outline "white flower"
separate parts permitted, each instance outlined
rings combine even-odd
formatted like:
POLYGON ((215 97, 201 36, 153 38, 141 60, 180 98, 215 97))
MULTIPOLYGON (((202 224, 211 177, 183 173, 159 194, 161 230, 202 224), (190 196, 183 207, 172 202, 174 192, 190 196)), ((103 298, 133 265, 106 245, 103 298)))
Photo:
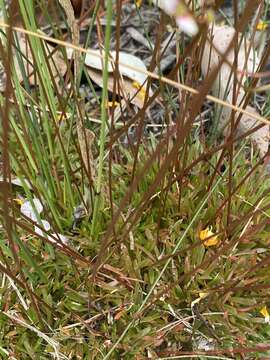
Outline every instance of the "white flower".
POLYGON ((197 22, 189 12, 187 8, 184 3, 183 3, 178 0, 152 0, 155 5, 156 5, 169 15, 175 17, 176 23, 179 29, 185 33, 190 36, 195 36, 198 32, 199 30, 197 22))
POLYGON ((46 232, 45 234, 41 228, 42 227, 45 231, 49 231, 51 227, 48 221, 44 220, 41 220, 42 226, 39 227, 37 226, 35 226, 35 233, 42 236, 46 237, 46 232))
POLYGON ((179 1, 177 0, 158 0, 158 6, 162 9, 169 15, 175 15, 177 8, 179 4, 179 1))
POLYGON ((68 242, 68 238, 61 234, 55 233, 53 233, 50 237, 49 235, 49 239, 50 241, 56 243, 54 242, 59 242, 55 240, 55 238, 60 239, 62 243, 67 244, 68 242))
POLYGON ((199 29, 197 24, 195 20, 191 15, 187 14, 184 15, 176 17, 176 23, 179 29, 185 33, 190 36, 194 36, 198 33, 199 29))
POLYGON ((39 223, 37 218, 36 213, 39 214, 43 211, 43 207, 39 199, 35 198, 32 200, 32 204, 29 200, 24 201, 21 206, 20 210, 22 214, 28 218, 29 218, 38 224, 34 226, 34 230, 36 234, 47 238, 50 242, 54 243, 58 243, 61 247, 61 243, 67 244, 68 242, 68 238, 61 234, 55 233, 51 233, 53 234, 49 235, 45 232, 47 232, 51 229, 51 225, 50 224, 47 220, 43 220, 43 218, 39 223), (33 202, 33 207, 32 205, 33 202))
POLYGON ((214 339, 208 339, 201 336, 200 336, 197 338, 196 339, 198 350, 210 351, 215 349, 215 344, 213 340, 214 339))
POLYGON ((42 231, 42 230, 48 231, 52 228, 51 227, 48 221, 44 220, 41 220, 42 226, 40 226, 40 227, 36 226, 35 227, 35 233, 38 235, 40 235, 47 238, 50 242, 55 243, 59 242, 61 246, 61 242, 65 244, 69 243, 68 242, 68 238, 61 234, 55 233, 50 234, 52 235, 48 235, 42 231), (57 239, 60 239, 60 241, 55 240, 57 239), (43 230, 40 228, 42 227, 43 229, 43 230))
POLYGON ((34 221, 37 221, 37 218, 36 213, 40 214, 43 210, 43 207, 39 199, 35 198, 34 198, 31 203, 29 200, 25 201, 21 206, 21 208, 20 210, 23 215, 29 218, 34 221), (34 206, 32 206, 32 203, 33 203, 34 206))

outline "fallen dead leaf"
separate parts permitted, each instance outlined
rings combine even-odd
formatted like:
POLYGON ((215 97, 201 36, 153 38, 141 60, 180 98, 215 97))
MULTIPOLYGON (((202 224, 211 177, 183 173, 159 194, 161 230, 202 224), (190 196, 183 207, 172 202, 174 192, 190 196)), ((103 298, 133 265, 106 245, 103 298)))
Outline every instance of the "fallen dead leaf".
MULTIPOLYGON (((209 37, 206 42, 203 53, 201 65, 202 73, 204 77, 216 67, 221 60, 220 54, 225 54, 235 34, 235 28, 228 26, 215 26, 209 32, 209 37)), ((237 57, 237 66, 236 77, 238 81, 238 96, 235 103, 239 107, 246 94, 243 86, 249 75, 255 73, 259 64, 259 59, 253 47, 247 39, 243 38, 243 35, 239 34, 239 49, 237 57)), ((226 62, 222 64, 219 74, 213 84, 212 91, 215 96, 223 100, 225 99, 231 103, 233 102, 233 93, 234 73, 232 71, 236 54, 233 47, 226 58, 226 62)), ((269 126, 265 125, 260 129, 250 135, 250 137, 257 147, 262 158, 267 151, 269 142, 269 126)), ((245 114, 244 113, 238 125, 236 137, 252 129, 260 123, 245 114)), ((227 135, 229 131, 228 125, 230 121, 231 109, 223 107, 218 126, 219 130, 223 131, 224 135, 227 135)), ((259 115, 257 111, 249 105, 246 110, 255 114, 259 115)))
MULTIPOLYGON (((17 33, 17 49, 14 49, 14 51, 19 51, 21 55, 22 62, 26 77, 28 78, 30 84, 32 85, 36 84, 36 78, 35 80, 36 72, 36 68, 35 63, 30 46, 25 34, 21 33, 17 33)), ((60 76, 64 75, 67 69, 66 63, 58 51, 54 49, 51 45, 45 43, 45 53, 49 63, 53 78, 56 79, 60 76)), ((22 71, 21 66, 17 57, 14 52, 13 58, 14 60, 14 69, 18 78, 19 82, 21 82, 25 79, 22 71)))
MULTIPOLYGON (((115 88, 117 94, 122 97, 126 99, 128 99, 134 104, 140 108, 142 108, 144 103, 144 99, 141 95, 141 93, 136 86, 135 86, 133 81, 125 77, 123 77, 123 78, 120 82, 120 89, 117 85, 115 88)), ((102 88, 103 86, 103 81, 102 72, 98 71, 99 70, 94 70, 89 67, 88 66, 87 71, 90 77, 96 84, 102 88)), ((116 80, 113 74, 110 74, 108 80, 108 90, 111 92, 115 91, 114 90, 114 84, 116 80)))
MULTIPOLYGON (((118 69, 121 77, 119 80, 121 87, 116 86, 116 93, 120 96, 127 99, 128 98, 141 109, 143 107, 147 84, 147 69, 143 61, 139 58, 131 54, 128 54, 124 52, 119 52, 119 64, 118 69)), ((99 50, 91 50, 91 53, 86 54, 84 61, 90 78, 98 85, 102 88, 103 84, 102 72, 103 66, 104 52, 99 50)), ((110 60, 108 66, 109 77, 108 90, 113 93, 115 78, 115 67, 116 69, 115 61, 117 56, 115 50, 110 53, 110 60)), ((67 57, 72 60, 73 53, 73 49, 69 48, 67 51, 67 57)), ((150 87, 149 92, 150 97, 152 92, 150 87)))
MULTIPOLYGON (((221 59, 220 54, 224 54, 228 48, 236 32, 234 28, 229 26, 219 26, 215 25, 209 32, 209 39, 207 39, 204 49, 201 66, 203 75, 204 77, 218 65, 221 59)), ((237 63, 237 79, 242 87, 249 74, 254 73, 257 69, 259 64, 259 60, 253 48, 248 40, 244 39, 241 42, 241 35, 239 35, 239 40, 240 42, 237 63)), ((232 91, 234 78, 232 74, 232 69, 234 64, 235 56, 234 48, 232 48, 226 58, 226 62, 223 63, 220 72, 213 85, 213 94, 223 99, 225 97, 232 102, 232 91)), ((238 96, 238 103, 241 103, 242 98, 238 96)))

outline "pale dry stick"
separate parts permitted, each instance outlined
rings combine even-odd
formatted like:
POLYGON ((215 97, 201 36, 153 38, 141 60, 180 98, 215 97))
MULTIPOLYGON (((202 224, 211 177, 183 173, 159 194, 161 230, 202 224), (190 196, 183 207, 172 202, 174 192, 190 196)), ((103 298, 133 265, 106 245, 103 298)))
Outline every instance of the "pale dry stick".
MULTIPOLYGON (((121 100, 121 104, 116 107, 114 113, 115 122, 117 122, 117 125, 125 125, 125 123, 123 122, 118 122, 118 120, 121 116, 122 112, 126 109, 126 102, 121 100)), ((21 90, 23 91, 25 95, 34 105, 33 107, 35 111, 42 113, 44 111, 38 104, 32 96, 22 87, 21 90)), ((65 119, 71 118, 72 114, 73 113, 66 112, 63 114, 63 111, 56 111, 57 115, 63 115, 65 119)), ((101 120, 96 118, 90 117, 84 117, 84 121, 88 120, 95 123, 101 124, 101 120)), ((165 127, 168 125, 166 124, 147 124, 147 127, 165 127)), ((24 106, 27 108, 31 108, 30 104, 25 103, 24 106)), ((9 99, 10 102, 14 104, 15 103, 14 99, 9 99)), ((48 112, 51 110, 47 107, 44 109, 48 112)), ((201 114, 203 114, 207 111, 206 109, 206 111, 201 114)), ((135 126, 134 124, 131 126, 135 126)))
MULTIPOLYGON (((239 238, 243 238, 242 237, 248 228, 253 218, 253 215, 251 215, 246 224, 242 230, 239 236, 239 238)), ((261 199, 254 209, 253 213, 257 212, 260 208, 260 206, 264 199, 261 199)), ((233 253, 236 249, 239 243, 239 241, 237 241, 237 242, 234 246, 232 250, 233 253)))
MULTIPOLYGON (((242 238, 242 237, 246 231, 250 224, 252 220, 253 216, 254 215, 251 215, 243 229, 242 232, 241 232, 239 237, 242 238)), ((253 212, 253 213, 257 212, 260 208, 260 206, 262 203, 264 199, 261 199, 257 205, 256 206, 253 212)))
POLYGON ((10 288, 11 286, 16 293, 19 299, 21 304, 26 312, 27 311, 29 310, 29 306, 28 305, 24 299, 19 289, 14 282, 10 277, 6 275, 7 278, 10 284, 10 288))
MULTIPOLYGON (((162 327, 156 331, 157 333, 166 331, 166 332, 170 331, 174 328, 182 323, 188 327, 190 326, 189 321, 190 319, 191 321, 194 317, 194 315, 191 315, 184 318, 180 318, 177 320, 162 327)), ((205 316, 213 316, 220 315, 224 316, 225 313, 223 312, 206 312, 208 313, 203 313, 200 315, 205 316)))
MULTIPOLYGON (((132 231, 129 232, 130 246, 130 250, 133 251, 135 250, 135 243, 134 236, 132 231)), ((121 215, 122 217, 124 222, 126 222, 126 220, 129 216, 131 212, 131 209, 129 209, 127 215, 125 216, 122 212, 121 215)), ((128 226, 130 225, 129 223, 128 226)))
MULTIPOLYGON (((12 287, 13 289, 16 293, 24 309, 24 310, 28 311, 29 309, 29 307, 23 297, 18 288, 14 282, 8 275, 4 274, 3 273, 1 288, 4 288, 6 280, 6 278, 9 282, 9 287, 12 287)), ((5 265, 0 261, 0 263, 3 267, 5 265)))
POLYGON ((247 204, 256 209, 253 211, 257 210, 261 211, 266 217, 270 218, 270 215, 259 207, 258 208, 258 204, 256 207, 253 203, 250 202, 240 195, 236 195, 236 197, 237 197, 247 204))
MULTIPOLYGON (((112 309, 105 310, 100 313, 95 315, 90 318, 83 321, 84 322, 79 322, 68 325, 61 328, 61 330, 67 330, 72 329, 76 327, 81 327, 85 325, 86 324, 90 324, 99 319, 102 317, 103 317, 111 311, 113 311, 115 314, 118 310, 119 311, 125 307, 125 310, 126 312, 135 304, 131 302, 129 303, 115 307, 112 309)), ((58 330, 60 330, 59 328, 58 330)))
POLYGON ((199 357, 203 359, 208 359, 225 360, 233 360, 235 359, 221 356, 203 354, 197 355, 197 354, 195 355, 184 355, 174 356, 159 358, 156 359, 159 360, 168 360, 185 359, 183 360, 190 359, 198 359, 199 357))
POLYGON ((52 338, 49 337, 35 327, 27 323, 22 319, 18 317, 16 312, 14 311, 9 311, 7 312, 3 312, 5 315, 16 323, 34 332, 35 333, 53 348, 54 352, 54 357, 59 360, 64 359, 68 360, 68 359, 64 354, 59 351, 60 345, 57 341, 52 338))
MULTIPOLYGON (((40 33, 27 30, 17 27, 12 27, 13 31, 21 32, 31 36, 34 36, 44 40, 49 41, 57 45, 58 45, 73 49, 80 52, 92 55, 99 58, 103 58, 104 57, 90 50, 92 49, 86 49, 61 40, 55 39, 49 36, 40 33)), ((140 73, 149 76, 150 78, 158 80, 174 87, 178 89, 182 89, 187 91, 195 95, 199 95, 199 91, 189 86, 174 81, 163 76, 160 76, 152 72, 145 70, 123 63, 119 61, 119 65, 120 65, 126 68, 140 73)), ((270 125, 270 120, 263 117, 250 112, 240 107, 233 105, 214 96, 210 95, 206 95, 206 99, 214 102, 218 104, 229 108, 239 113, 244 114, 265 124, 270 125)), ((5 28, 9 28, 11 25, 1 22, 0 23, 0 27, 5 28)))
MULTIPOLYGON (((114 125, 123 126, 127 123, 121 121, 117 121, 120 118, 121 114, 120 108, 118 105, 115 109, 115 115, 116 113, 115 120, 118 122, 114 125)), ((155 128, 153 127, 160 128, 166 128, 170 125, 166 124, 146 124, 147 129, 148 128, 155 128)), ((72 117, 72 113, 66 112, 63 114, 63 111, 56 111, 56 114, 60 116, 63 115, 63 119, 68 119, 72 117)), ((101 124, 101 120, 96 118, 90 117, 86 117, 85 115, 84 119, 97 124, 101 124)), ((42 113, 43 111, 40 106, 36 105, 32 106, 36 112, 42 113)), ((36 104, 35 100, 23 89, 22 90, 26 92, 25 93, 31 100, 32 102, 36 104)), ((32 105, 28 104, 24 104, 25 107, 30 109, 32 105)), ((193 126, 197 126, 201 125, 199 123, 195 121, 193 126)), ((16 102, 12 99, 8 100, 13 104, 16 102)), ((131 128, 136 126, 136 124, 131 124, 131 128)), ((126 104, 124 104, 123 106, 124 110, 126 108, 126 104)), ((45 108, 46 111, 49 112, 49 108, 45 108)), ((91 140, 94 135, 93 133, 90 138, 91 140)), ((209 121, 207 119, 202 121, 203 122, 209 121)), ((89 131, 91 130, 87 129, 85 129, 89 131)), ((208 110, 204 111, 207 112, 208 110)), ((89 142, 92 143, 92 141, 89 142)), ((86 134, 87 136, 87 131, 86 134)))
POLYGON ((257 92, 256 93, 268 91, 270 90, 270 84, 266 84, 266 85, 261 86, 253 89, 253 92, 257 92))

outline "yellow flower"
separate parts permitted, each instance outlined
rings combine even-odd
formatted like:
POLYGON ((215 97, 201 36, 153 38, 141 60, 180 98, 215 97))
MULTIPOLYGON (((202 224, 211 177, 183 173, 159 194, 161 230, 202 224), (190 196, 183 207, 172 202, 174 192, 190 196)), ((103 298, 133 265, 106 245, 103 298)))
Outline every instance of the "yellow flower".
POLYGON ((204 292, 199 292, 199 297, 195 299, 195 300, 191 302, 191 306, 192 308, 195 304, 199 303, 202 299, 206 298, 209 294, 210 293, 204 292))
POLYGON ((115 101, 107 101, 106 105, 106 109, 113 108, 114 107, 118 107, 116 106, 120 105, 119 102, 115 101))
POLYGON ((270 323, 270 316, 269 314, 266 306, 264 306, 260 311, 260 313, 264 316, 265 320, 265 323, 270 323))
POLYGON ((146 95, 146 92, 142 85, 136 81, 135 80, 132 84, 133 87, 138 90, 138 95, 137 95, 141 100, 145 100, 144 99, 146 95))
POLYGON ((255 28, 259 31, 263 31, 267 29, 268 25, 268 23, 266 21, 260 20, 258 24, 257 23, 257 28, 255 28))
POLYGON ((214 22, 215 20, 215 14, 213 10, 211 9, 209 9, 206 13, 206 19, 209 24, 214 22))
POLYGON ((135 0, 136 5, 138 8, 141 7, 143 0, 135 0))
POLYGON ((202 299, 206 298, 209 294, 210 293, 204 292, 199 292, 199 298, 202 299))
POLYGON ((19 198, 16 198, 12 200, 18 204, 18 205, 22 206, 23 202, 24 204, 24 199, 19 198))
POLYGON ((57 122, 63 121, 67 119, 67 115, 65 113, 61 112, 57 112, 56 119, 57 122))
POLYGON ((208 247, 213 246, 215 246, 218 242, 218 237, 214 235, 214 234, 211 227, 207 227, 206 229, 200 231, 199 236, 201 241, 203 241, 204 246, 208 247), (206 240, 207 239, 209 240, 206 240))

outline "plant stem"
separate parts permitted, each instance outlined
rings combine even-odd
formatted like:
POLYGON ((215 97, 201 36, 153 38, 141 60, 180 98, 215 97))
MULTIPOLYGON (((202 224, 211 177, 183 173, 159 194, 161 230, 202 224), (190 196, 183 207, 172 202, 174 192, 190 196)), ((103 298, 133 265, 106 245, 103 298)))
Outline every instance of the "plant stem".
POLYGON ((104 161, 105 137, 106 124, 107 122, 107 115, 106 104, 108 96, 108 89, 107 91, 108 83, 108 68, 110 45, 111 30, 112 12, 112 0, 107 0, 107 21, 105 35, 105 52, 103 74, 103 88, 102 92, 101 115, 101 125, 99 143, 99 157, 98 174, 96 188, 96 195, 94 205, 93 218, 91 230, 91 237, 95 234, 96 230, 97 216, 100 207, 102 180, 103 169, 104 161))

